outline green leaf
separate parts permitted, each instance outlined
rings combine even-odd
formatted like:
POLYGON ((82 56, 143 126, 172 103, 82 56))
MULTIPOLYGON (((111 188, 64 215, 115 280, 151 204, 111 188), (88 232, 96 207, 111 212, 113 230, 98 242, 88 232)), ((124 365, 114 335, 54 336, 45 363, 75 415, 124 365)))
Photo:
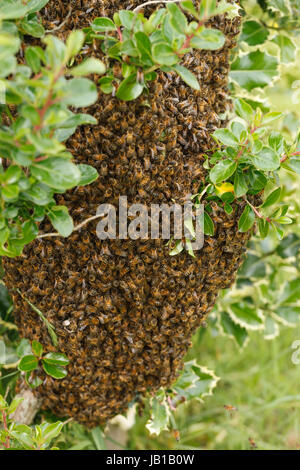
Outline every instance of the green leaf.
POLYGON ((34 73, 38 73, 41 67, 41 58, 39 53, 36 47, 35 47, 30 46, 25 49, 25 56, 26 62, 30 68, 31 68, 34 73))
POLYGON ((20 371, 24 371, 24 372, 28 371, 32 371, 36 369, 38 366, 38 359, 33 355, 29 355, 22 357, 22 358, 19 363, 18 368, 20 371))
POLYGON ((177 55, 173 50, 171 46, 165 43, 157 43, 152 46, 152 52, 154 61, 159 64, 165 66, 172 66, 178 63, 179 59, 177 55))
POLYGON ((242 87, 249 91, 257 87, 261 87, 262 88, 270 84, 274 78, 278 75, 278 62, 276 58, 267 54, 267 53, 259 51, 255 51, 248 54, 239 56, 232 64, 231 67, 230 77, 242 87))
POLYGON ((50 441, 59 435, 61 431, 64 424, 63 422, 59 421, 58 422, 52 423, 42 423, 41 427, 42 431, 42 440, 43 442, 50 441))
POLYGON ((0 408, 6 408, 8 405, 6 401, 2 396, 1 394, 0 397, 0 408))
POLYGON ((114 31, 116 30, 116 26, 112 20, 108 18, 104 17, 98 17, 100 18, 95 18, 91 26, 94 32, 103 32, 114 31))
POLYGON ((272 11, 278 12, 282 15, 289 15, 291 12, 290 1, 288 0, 267 0, 268 6, 272 11))
POLYGON ((300 156, 293 156, 288 159, 288 164, 286 165, 285 166, 293 171, 298 174, 300 174, 300 156))
POLYGON ((21 397, 17 398, 16 396, 11 403, 8 409, 7 414, 9 415, 15 412, 20 403, 25 399, 21 397))
POLYGON ((23 34, 29 35, 36 38, 40 38, 44 36, 45 32, 44 27, 39 23, 35 20, 31 20, 31 21, 26 18, 25 18, 19 22, 19 27, 23 34))
POLYGON ((35 204, 40 206, 44 206, 48 204, 53 201, 53 190, 45 185, 41 183, 35 183, 27 190, 22 192, 21 194, 22 198, 23 198, 34 203, 35 204))
POLYGON ((270 112, 266 114, 265 114, 262 119, 262 124, 264 125, 269 124, 274 121, 278 119, 279 119, 284 116, 284 114, 280 112, 270 112))
POLYGON ((214 224, 211 218, 207 212, 205 210, 204 213, 204 234, 208 236, 213 236, 215 231, 214 224))
POLYGON ((281 304, 292 303, 298 302, 300 299, 300 278, 296 278, 296 279, 290 281, 285 284, 282 294, 279 297, 279 301, 281 304))
POLYGON ((43 357, 43 361, 49 364, 56 365, 64 366, 68 365, 70 361, 69 360, 66 355, 65 355, 61 353, 48 353, 43 357))
POLYGON ((73 220, 69 214, 68 210, 66 206, 53 206, 50 211, 49 210, 48 216, 51 222, 54 227, 63 237, 67 237, 73 232, 74 228, 73 220))
POLYGON ((241 233, 246 232, 251 229, 254 224, 255 220, 255 214, 254 212, 249 205, 245 206, 245 207, 241 216, 238 223, 238 228, 241 233))
POLYGON ((47 363, 48 362, 43 361, 43 368, 46 373, 47 374, 56 379, 62 379, 66 377, 67 375, 67 370, 60 366, 47 363))
POLYGON ((138 82, 136 74, 134 74, 122 81, 118 89, 116 94, 117 98, 118 98, 124 101, 130 101, 135 99, 142 94, 144 87, 144 85, 138 82))
POLYGON ((280 166, 280 156, 271 148, 264 146, 261 151, 256 154, 252 157, 253 164, 257 169, 265 171, 273 171, 277 170, 280 166))
POLYGON ((100 86, 101 91, 106 94, 111 94, 114 89, 113 83, 114 79, 115 78, 107 77, 102 77, 98 82, 100 86))
POLYGON ((251 306, 245 302, 241 302, 239 303, 235 303, 230 305, 230 315, 234 321, 247 330, 259 330, 263 328, 263 320, 256 307, 251 306))
POLYGON ((21 168, 15 165, 11 165, 5 172, 2 176, 2 180, 7 184, 12 184, 17 182, 20 178, 22 173, 21 168))
POLYGON ((250 253, 248 253, 246 258, 240 270, 239 271, 239 275, 240 277, 251 278, 259 279, 260 278, 264 278, 266 275, 266 266, 263 260, 259 257, 250 253))
POLYGON ((188 24, 187 19, 184 14, 181 10, 176 3, 170 3, 167 5, 167 9, 170 15, 170 21, 174 29, 175 29, 181 34, 186 32, 188 27, 188 24))
POLYGON ((196 90, 200 90, 200 86, 196 76, 185 67, 178 64, 178 65, 173 66, 172 69, 176 71, 177 73, 187 85, 196 90))
POLYGON ((266 208, 269 207, 274 204, 279 200, 281 193, 281 187, 280 187, 276 189, 269 194, 264 202, 261 206, 262 208, 266 208))
POLYGON ((214 373, 214 372, 204 367, 197 364, 196 360, 192 360, 185 363, 184 368, 178 379, 172 387, 172 391, 174 391, 178 396, 180 400, 183 396, 186 400, 190 400, 194 398, 200 401, 206 396, 212 395, 212 392, 216 385, 219 379, 214 373))
POLYGON ((103 62, 98 59, 91 57, 89 58, 88 58, 77 66, 70 69, 69 68, 69 73, 73 75, 74 76, 82 76, 92 74, 104 75, 106 68, 103 62))
POLYGON ((119 11, 119 16, 122 26, 130 30, 133 28, 134 21, 136 17, 135 13, 126 10, 123 10, 119 11))
POLYGON ((233 321, 231 317, 225 312, 222 312, 221 315, 220 323, 224 333, 234 338, 239 346, 242 347, 244 346, 246 341, 248 338, 248 334, 246 329, 233 321))
POLYGON ((153 64, 151 48, 151 44, 150 40, 144 32, 140 31, 135 34, 135 38, 139 54, 144 65, 152 66, 153 64))
POLYGON ((239 145, 239 142, 237 138, 230 130, 225 128, 226 129, 218 129, 213 133, 213 137, 215 137, 218 141, 227 146, 234 146, 234 147, 239 145))
POLYGON ((17 19, 22 17, 26 15, 28 11, 27 6, 24 4, 19 0, 13 2, 9 1, 6 0, 6 1, 0 5, 0 21, 2 20, 6 20, 17 19))
POLYGON ((84 164, 80 164, 76 166, 80 171, 81 175, 80 179, 78 183, 78 186, 82 186, 90 184, 95 181, 96 181, 99 175, 98 174, 97 170, 93 167, 89 165, 84 164))
POLYGON ((235 172, 237 165, 237 163, 233 161, 229 160, 220 160, 210 171, 210 180, 215 184, 221 183, 222 182, 226 180, 235 172))
POLYGON ((181 240, 178 240, 175 245, 175 246, 169 253, 170 256, 175 256, 182 252, 184 248, 183 244, 181 240))
POLYGON ((245 121, 249 122, 253 119, 254 111, 250 105, 245 101, 241 99, 236 99, 234 103, 235 107, 235 111, 237 114, 239 116, 245 120, 245 121))
POLYGON ((66 41, 66 55, 65 60, 67 61, 73 57, 75 57, 81 50, 83 46, 85 37, 83 31, 77 30, 75 30, 70 33, 66 41))
POLYGON ((34 13, 39 11, 47 5, 48 2, 49 4, 49 0, 29 0, 27 3, 28 14, 29 13, 34 13))
POLYGON ((151 401, 151 418, 147 421, 146 427, 151 434, 159 435, 163 430, 168 430, 169 416, 169 409, 165 399, 162 403, 155 397, 151 401))
POLYGON ((274 43, 280 48, 280 58, 282 63, 287 64, 294 62, 296 58, 296 45, 293 40, 289 37, 282 34, 278 34, 272 41, 274 43))
POLYGON ((8 202, 11 202, 17 200, 18 198, 20 188, 19 187, 17 184, 11 184, 8 186, 2 187, 1 191, 3 199, 8 202))
POLYGON ((67 105, 77 107, 87 107, 93 104, 97 101, 98 97, 98 93, 96 85, 90 80, 86 78, 75 78, 67 81, 65 88, 66 95, 63 99, 63 102, 67 105))
POLYGON ((258 226, 261 238, 266 238, 269 232, 270 224, 267 220, 263 219, 258 219, 258 226))
POLYGON ((286 325, 293 326, 299 324, 300 320, 300 307, 294 306, 280 306, 276 309, 275 313, 283 322, 286 325))
POLYGON ((33 176, 51 188, 64 191, 71 188, 75 186, 79 183, 81 175, 80 171, 76 165, 65 159, 57 157, 52 157, 45 160, 36 163, 34 162, 31 167, 32 176, 33 176))
POLYGON ((266 318, 264 332, 264 339, 268 340, 272 340, 279 335, 279 328, 278 324, 271 316, 267 316, 266 318))
POLYGON ((264 43, 267 38, 268 38, 269 32, 267 28, 261 24, 256 21, 250 20, 251 21, 246 21, 244 22, 242 32, 240 36, 239 41, 243 41, 247 43, 248 45, 253 46, 264 43))
POLYGON ((22 338, 16 350, 16 353, 19 358, 20 358, 24 356, 30 355, 31 353, 32 352, 30 343, 28 339, 22 338))
POLYGON ((107 450, 106 444, 105 443, 104 434, 100 426, 97 427, 92 429, 91 432, 92 437, 96 448, 96 450, 107 450))
POLYGON ((195 7, 193 3, 193 1, 189 0, 185 0, 180 3, 180 5, 183 9, 189 13, 194 17, 198 19, 199 19, 199 14, 195 7))
POLYGON ((220 30, 211 28, 203 29, 203 30, 191 39, 190 44, 191 47, 196 49, 211 50, 217 50, 223 47, 225 43, 225 38, 223 34, 220 30))
POLYGON ((246 179, 243 173, 236 172, 235 174, 234 181, 234 192, 237 198, 244 196, 247 192, 248 191, 248 187, 246 179))
POLYGON ((42 344, 35 340, 33 340, 32 343, 32 350, 34 354, 38 357, 41 357, 43 353, 43 348, 42 344))
POLYGON ((281 133, 274 131, 272 131, 269 136, 268 141, 269 144, 272 149, 277 153, 282 154, 284 150, 284 139, 281 133))
POLYGON ((278 244, 277 251, 278 255, 283 258, 287 258, 296 256, 299 253, 300 249, 300 238, 297 234, 293 233, 291 233, 283 239, 279 245, 278 244))

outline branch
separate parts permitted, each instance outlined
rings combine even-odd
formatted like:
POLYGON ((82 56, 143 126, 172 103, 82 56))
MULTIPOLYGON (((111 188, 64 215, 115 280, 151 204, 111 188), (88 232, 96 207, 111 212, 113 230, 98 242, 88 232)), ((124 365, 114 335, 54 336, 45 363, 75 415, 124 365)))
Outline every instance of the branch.
POLYGON ((162 4, 173 3, 180 3, 185 0, 152 0, 147 2, 146 2, 140 5, 133 10, 133 12, 136 12, 143 8, 143 7, 154 4, 159 4, 164 3, 162 4))
MULTIPOLYGON (((99 218, 103 216, 101 215, 95 215, 85 220, 75 227, 72 233, 73 233, 79 230, 90 222, 99 218)), ((62 235, 61 234, 57 232, 52 232, 54 233, 50 233, 42 234, 37 236, 37 239, 40 239, 50 237, 62 237, 62 235)))

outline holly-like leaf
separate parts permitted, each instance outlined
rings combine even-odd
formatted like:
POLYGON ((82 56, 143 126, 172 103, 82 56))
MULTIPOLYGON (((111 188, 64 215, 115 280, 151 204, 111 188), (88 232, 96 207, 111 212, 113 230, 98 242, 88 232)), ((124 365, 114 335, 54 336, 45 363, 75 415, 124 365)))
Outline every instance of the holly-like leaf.
POLYGON ((274 43, 279 47, 280 51, 280 58, 282 63, 287 64, 294 62, 296 58, 296 45, 293 40, 289 37, 282 34, 278 34, 272 41, 274 43))
POLYGON ((247 330, 258 330, 263 329, 264 325, 263 317, 262 316, 256 307, 250 305, 242 301, 238 303, 231 304, 229 313, 233 320, 234 321, 247 330))
POLYGON ((242 32, 240 36, 239 40, 242 41, 246 42, 248 45, 253 46, 257 45, 262 44, 265 42, 268 37, 269 33, 268 29, 263 25, 260 23, 256 21, 251 20, 249 21, 245 21, 243 25, 242 32))
POLYGON ((246 329, 233 321, 231 317, 225 312, 222 312, 221 315, 220 322, 223 332, 231 337, 235 339, 235 340, 239 346, 239 347, 243 347, 245 344, 248 338, 248 334, 246 329))
POLYGON ((172 387, 172 391, 173 389, 179 397, 183 397, 189 400, 194 398, 200 401, 206 396, 212 395, 212 392, 216 385, 219 379, 214 372, 204 367, 197 364, 196 359, 185 363, 184 368, 178 379, 172 387))
POLYGON ((242 55, 235 60, 232 64, 231 67, 230 77, 242 87, 249 91, 260 86, 262 88, 270 84, 274 78, 278 75, 278 62, 276 58, 264 52, 259 51, 255 51, 248 54, 242 55))
POLYGON ((151 416, 146 425, 146 427, 150 433, 150 434, 159 435, 163 430, 167 430, 168 428, 170 412, 165 397, 162 401, 154 397, 151 401, 151 416))

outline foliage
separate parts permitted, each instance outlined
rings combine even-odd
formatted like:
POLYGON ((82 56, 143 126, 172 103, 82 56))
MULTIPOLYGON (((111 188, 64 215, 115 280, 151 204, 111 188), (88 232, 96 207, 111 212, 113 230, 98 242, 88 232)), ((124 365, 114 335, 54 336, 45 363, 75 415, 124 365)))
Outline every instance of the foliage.
POLYGON ((1 86, 5 89, 4 104, 0 105, 2 120, 0 124, 0 147, 2 162, 0 169, 1 194, 0 199, 1 210, 0 225, 0 254, 11 257, 20 255, 24 246, 38 236, 38 225, 46 216, 62 236, 69 236, 73 229, 73 222, 65 206, 57 206, 54 197, 55 193, 62 193, 75 186, 89 184, 97 178, 97 171, 87 165, 76 165, 63 143, 75 130, 77 126, 86 123, 93 124, 97 121, 91 116, 84 114, 75 114, 69 110, 69 106, 78 107, 90 105, 97 100, 97 89, 93 82, 83 76, 92 73, 102 74, 105 70, 103 63, 96 59, 90 58, 78 67, 69 66, 80 51, 84 42, 84 33, 76 30, 70 34, 65 44, 54 36, 48 36, 43 39, 44 49, 38 46, 28 46, 25 50, 25 64, 17 64, 16 55, 22 46, 18 30, 24 21, 24 12, 35 10, 44 6, 46 1, 32 1, 25 4, 21 2, 10 2, 4 5, 0 11, 0 51, 1 63, 6 64, 1 69, 1 86))
MULTIPOLYGON (((223 383, 206 408, 197 402, 212 391, 218 380, 214 373, 189 360, 177 382, 168 390, 163 389, 143 402, 145 411, 130 435, 139 434, 130 443, 131 448, 139 448, 143 435, 148 433, 142 446, 175 447, 172 435, 178 439, 178 428, 183 430, 179 448, 192 446, 221 448, 224 439, 231 449, 237 432, 244 439, 236 448, 249 448, 249 422, 254 423, 250 433, 258 437, 259 448, 272 448, 272 436, 267 435, 264 424, 257 430, 258 422, 271 409, 275 417, 269 418, 269 430, 282 421, 299 406, 299 398, 289 389, 287 357, 291 350, 287 339, 278 337, 281 329, 295 328, 300 321, 299 270, 300 233, 295 222, 299 216, 300 205, 295 193, 298 183, 300 142, 298 109, 284 118, 278 110, 281 104, 289 112, 289 105, 285 106, 283 96, 300 77, 295 62, 298 57, 300 22, 299 0, 253 0, 241 2, 245 16, 238 46, 233 53, 230 88, 235 98, 235 114, 231 113, 229 128, 215 131, 216 148, 207 157, 206 166, 209 171, 207 183, 194 198, 196 205, 205 199, 206 209, 204 223, 205 234, 213 236, 214 228, 210 215, 209 200, 215 200, 230 215, 236 199, 243 199, 247 204, 239 224, 240 231, 251 230, 257 221, 259 236, 251 241, 248 255, 233 288, 222 292, 209 321, 209 328, 197 332, 190 358, 201 356, 201 361, 216 370, 223 383), (242 351, 239 356, 228 342, 229 336, 242 351), (279 376, 278 365, 284 354, 285 360, 279 376), (271 348, 257 336, 262 335, 264 340, 273 340, 271 348), (281 408, 281 420, 277 418, 277 407, 281 408), (293 406, 290 413, 285 413, 289 403, 293 406), (287 224, 287 233, 283 233, 281 225, 287 224), (277 89, 277 99, 270 99, 277 89), (241 412, 237 419, 236 404, 241 412), (256 202, 263 194, 264 202, 256 202), (229 394, 233 401, 227 406, 229 394)), ((3 64, 1 82, 6 88, 6 104, 1 106, 0 150, 7 160, 1 172, 2 225, 0 230, 2 253, 11 257, 21 253, 23 246, 38 235, 37 224, 47 216, 61 235, 67 236, 74 228, 66 209, 55 205, 53 195, 75 186, 92 182, 97 176, 91 168, 76 166, 62 143, 75 131, 77 125, 94 122, 91 116, 71 113, 69 106, 80 107, 96 100, 97 91, 94 84, 81 76, 93 73, 104 76, 99 80, 100 91, 114 94, 121 99, 134 99, 147 89, 148 82, 155 79, 157 70, 174 71, 191 86, 197 89, 197 81, 179 64, 186 46, 206 48, 221 47, 222 36, 200 23, 212 15, 212 11, 194 11, 192 2, 168 5, 147 19, 139 12, 120 11, 113 19, 97 18, 86 32, 86 41, 93 41, 103 52, 105 65, 94 58, 82 63, 79 55, 85 35, 74 31, 65 44, 51 36, 44 39, 44 48, 28 47, 25 53, 26 65, 18 65, 16 59, 24 33, 38 37, 44 35, 35 13, 46 4, 46 0, 10 1, 0 8, 0 57, 3 64), (55 159, 55 169, 62 165, 58 180, 52 173, 51 159, 55 159), (122 80, 114 75, 115 62, 121 66, 122 80), (198 20, 189 22, 191 15, 198 20), (68 172, 72 178, 64 180, 68 172)), ((39 367, 52 366, 56 369, 67 364, 43 354, 42 345, 19 341, 11 316, 12 305, 4 288, 0 284, 0 393, 13 397, 14 384, 20 368, 32 368, 24 373, 34 387, 39 367)), ((90 433, 75 423, 62 429, 63 423, 46 423, 32 427, 19 427, 10 418, 10 405, 1 397, 2 423, 5 415, 6 423, 0 434, 2 447, 43 449, 60 433, 60 448, 104 449, 102 428, 97 428, 90 433)), ((214 2, 203 2, 202 6, 215 8, 214 2)), ((276 446, 282 449, 282 443, 277 435, 276 446)))
POLYGON ((23 344, 17 350, 17 355, 19 352, 21 358, 18 367, 19 371, 25 372, 25 379, 27 384, 34 388, 35 388, 42 384, 42 379, 38 376, 38 372, 34 374, 41 366, 46 374, 56 379, 62 379, 67 376, 67 371, 64 366, 69 365, 69 360, 64 354, 56 352, 51 352, 43 355, 43 346, 38 342, 34 340, 32 343, 32 350, 30 354, 23 354, 24 342, 28 340, 23 340, 23 344))
POLYGON ((176 382, 168 390, 160 389, 156 395, 150 399, 150 417, 146 426, 150 433, 158 435, 164 430, 168 430, 170 426, 176 431, 177 429, 173 412, 176 411, 177 406, 185 402, 194 399, 201 401, 206 396, 211 395, 219 379, 213 372, 202 366, 198 365, 196 361, 192 361, 186 362, 184 368, 176 382))
POLYGON ((103 93, 114 93, 117 98, 126 101, 133 100, 140 96, 147 87, 147 83, 156 79, 156 71, 160 69, 165 72, 175 72, 191 87, 197 90, 200 89, 197 78, 185 67, 180 64, 182 57, 194 49, 217 50, 225 44, 225 37, 219 30, 205 27, 205 22, 211 17, 225 13, 236 16, 237 6, 224 1, 218 4, 215 0, 206 0, 202 2, 197 10, 192 1, 183 1, 178 5, 174 3, 168 3, 166 8, 159 8, 148 19, 139 11, 140 7, 134 11, 122 10, 115 14, 113 20, 105 17, 95 19, 89 28, 85 30, 89 40, 100 40, 100 47, 110 65, 105 76, 99 80, 100 87, 103 93), (114 64, 116 60, 120 63, 122 72, 122 81, 114 75, 114 64), (189 22, 185 13, 193 17, 193 21, 189 22))
MULTIPOLYGON (((270 124, 275 120, 282 117, 281 113, 275 112, 270 112, 264 115, 258 106, 255 111, 248 103, 240 99, 235 102, 235 112, 238 117, 231 122, 230 128, 216 130, 213 135, 217 142, 217 147, 211 155, 207 157, 206 168, 210 169, 208 178, 210 183, 206 188, 207 193, 206 202, 213 200, 222 203, 225 211, 230 215, 233 211, 232 203, 236 200, 242 199, 247 203, 239 220, 239 232, 249 231, 257 220, 260 237, 265 238, 268 234, 271 227, 281 240, 283 236, 282 225, 291 224, 294 220, 287 216, 289 204, 277 204, 280 198, 281 192, 278 172, 281 167, 289 171, 300 172, 300 133, 293 144, 288 144, 279 132, 271 131, 270 124), (250 202, 249 197, 261 194, 265 192, 264 201, 257 207, 250 202)), ((207 204, 206 211, 211 207, 207 204)))
MULTIPOLYGON (((21 402, 23 398, 15 398, 9 405, 1 394, 0 395, 0 422, 2 422, 3 428, 0 432, 0 449, 4 450, 18 450, 22 449, 29 450, 45 450, 51 445, 51 441, 59 435, 62 429, 64 423, 59 421, 55 423, 50 423, 44 422, 33 427, 22 424, 17 424, 12 420, 11 416, 21 402)), ((51 450, 56 450, 53 446, 51 450)))

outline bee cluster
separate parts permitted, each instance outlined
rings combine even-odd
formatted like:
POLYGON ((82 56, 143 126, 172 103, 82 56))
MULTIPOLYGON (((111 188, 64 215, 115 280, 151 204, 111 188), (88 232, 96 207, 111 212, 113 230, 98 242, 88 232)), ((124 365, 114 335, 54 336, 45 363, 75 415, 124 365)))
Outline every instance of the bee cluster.
MULTIPOLYGON (((204 246, 194 259, 186 252, 171 258, 164 240, 98 240, 95 221, 75 232, 68 239, 46 238, 35 241, 25 248, 24 255, 16 259, 5 259, 6 283, 10 289, 17 288, 40 310, 54 326, 59 340, 59 350, 70 358, 67 378, 59 381, 45 375, 43 385, 37 389, 45 407, 49 407, 58 415, 70 416, 90 427, 97 425, 124 411, 137 396, 170 384, 178 375, 192 335, 205 319, 214 304, 219 290, 232 284, 249 236, 238 232, 237 221, 244 207, 237 204, 230 216, 215 204, 211 216, 215 224, 215 237, 206 237, 204 246)), ((201 88, 199 92, 192 90, 173 74, 161 74, 150 87, 150 92, 131 102, 123 102, 111 96, 100 93, 98 102, 86 110, 98 119, 98 125, 80 127, 67 143, 77 162, 93 165, 99 172, 99 179, 90 186, 80 187, 57 197, 57 202, 67 206, 76 223, 96 213, 97 207, 104 202, 117 205, 119 196, 127 195, 129 203, 182 203, 187 194, 194 194, 205 179, 204 154, 213 144, 211 132, 223 124, 219 117, 227 108, 228 55, 235 42, 239 19, 214 18, 212 24, 226 33, 226 43, 221 51, 201 51, 186 55, 183 64, 197 75, 201 88)), ((112 16, 118 9, 139 5, 140 1, 98 0, 50 1, 44 11, 44 22, 48 30, 62 25, 56 33, 64 37, 71 29, 85 27, 97 16, 112 16), (62 24, 71 6, 73 12, 62 24)), ((53 348, 46 328, 23 298, 12 291, 15 304, 14 314, 22 336, 40 341, 49 352, 53 348)), ((86 53, 101 57, 101 53, 91 45, 86 53)), ((51 225, 45 221, 40 228, 45 232, 52 231, 51 225)), ((114 73, 120 73, 117 65, 114 73)))

